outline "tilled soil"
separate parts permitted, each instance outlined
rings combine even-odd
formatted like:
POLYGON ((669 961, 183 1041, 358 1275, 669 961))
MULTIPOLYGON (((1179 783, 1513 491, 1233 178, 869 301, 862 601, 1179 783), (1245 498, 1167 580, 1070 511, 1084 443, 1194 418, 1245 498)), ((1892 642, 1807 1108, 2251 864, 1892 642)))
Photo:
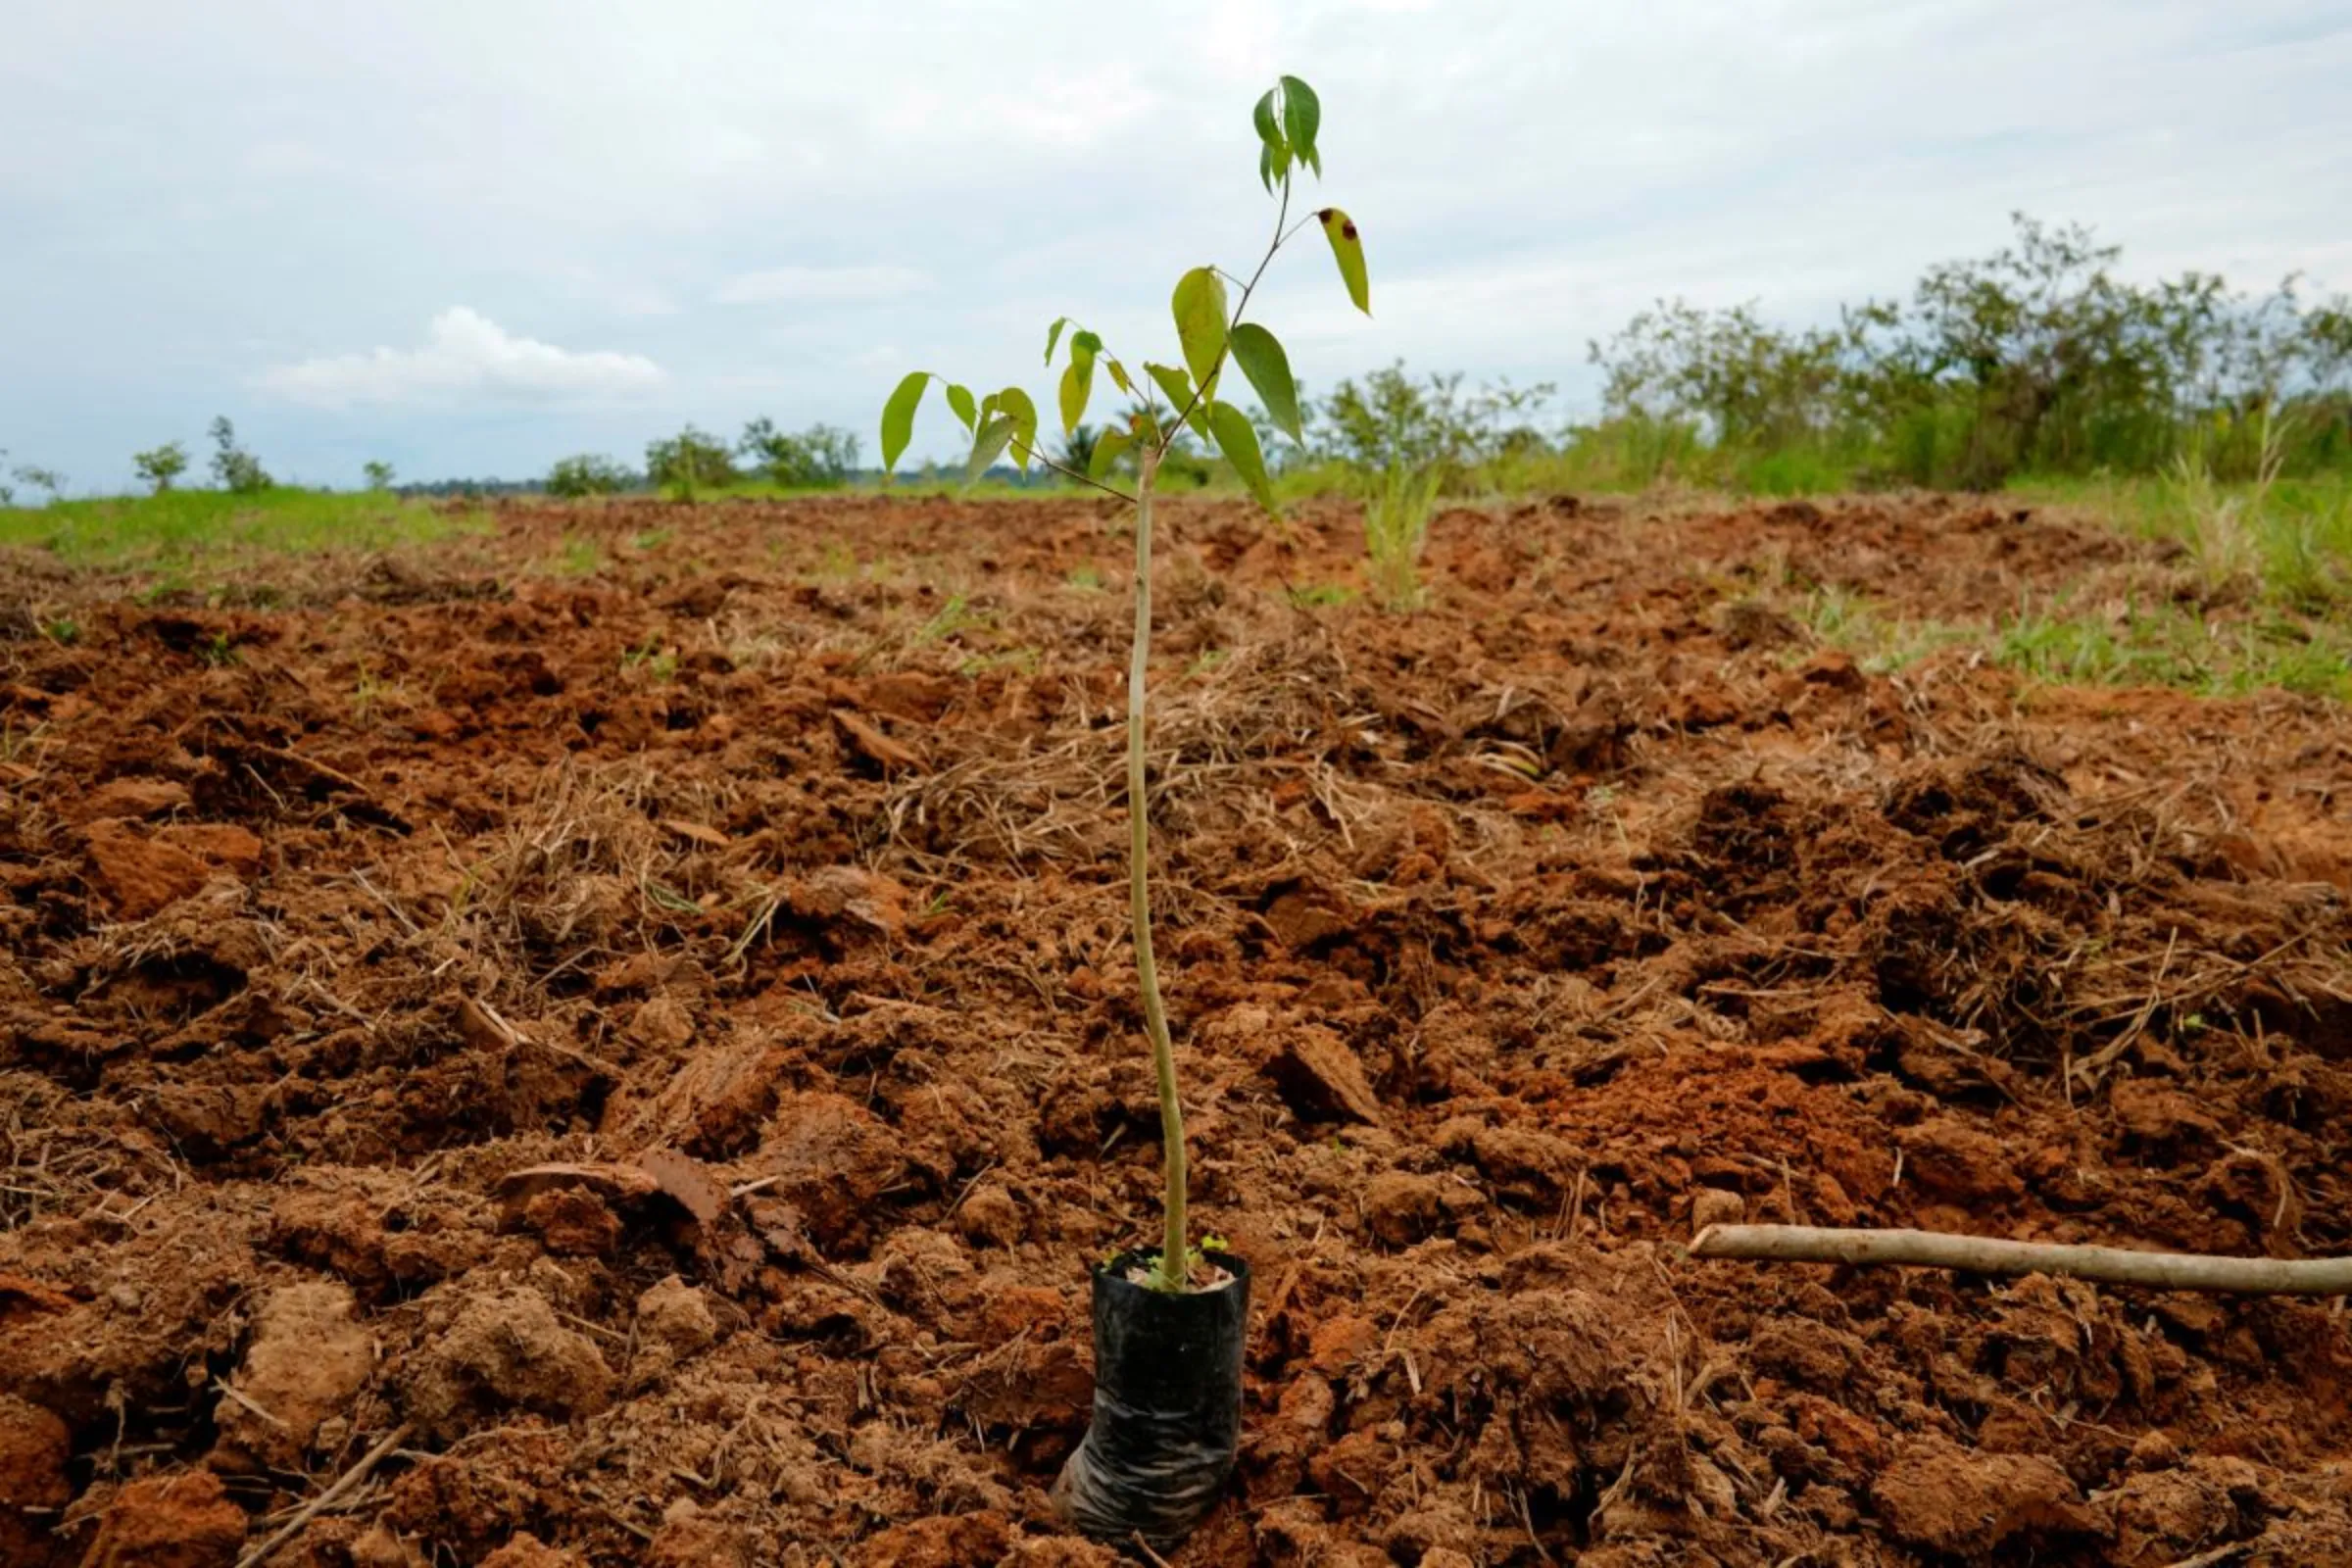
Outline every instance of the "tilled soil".
MULTIPOLYGON (((1054 1527, 1043 1494, 1088 1412, 1087 1265, 1152 1231, 1156 1115, 1123 931, 1125 543, 1111 506, 867 501, 507 510, 482 551, 277 567, 201 605, 24 560, 0 566, 0 1563, 230 1568, 271 1540, 288 1567, 1109 1563, 1054 1527)), ((2166 562, 2102 532, 1966 501, 1642 506, 1558 500, 1441 517, 1419 614, 1335 599, 1360 577, 1348 513, 1309 508, 1279 532, 1228 504, 1170 505, 1159 593, 1154 745, 1160 954, 1187 1091, 1200 1219, 1254 1264, 1244 1459, 1232 1495, 1179 1564, 2310 1564, 2352 1561, 2352 1342, 2340 1304, 1690 1259, 1693 1216, 1876 1225, 2291 1257, 2352 1249, 2352 726, 2324 703, 2030 688, 1961 653, 1873 675, 1788 617, 1791 585, 1835 584, 1920 618, 1984 619, 2055 587, 2171 592, 2166 562)))

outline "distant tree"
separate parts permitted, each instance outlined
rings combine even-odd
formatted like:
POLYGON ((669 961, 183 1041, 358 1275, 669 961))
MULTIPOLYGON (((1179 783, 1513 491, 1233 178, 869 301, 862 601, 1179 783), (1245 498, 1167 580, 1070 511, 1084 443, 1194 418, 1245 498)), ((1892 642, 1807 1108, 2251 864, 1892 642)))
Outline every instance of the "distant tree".
POLYGON ((770 419, 762 417, 748 422, 737 451, 779 485, 797 488, 835 488, 847 482, 857 464, 859 446, 858 436, 819 422, 796 434, 779 431, 770 419))
POLYGON ((46 491, 51 502, 61 499, 66 477, 58 470, 30 465, 22 465, 13 469, 13 477, 19 482, 46 491))
POLYGON ((1099 427, 1081 420, 1070 427, 1061 444, 1060 461, 1065 467, 1082 474, 1092 473, 1092 462, 1100 437, 1099 427))
POLYGON ((369 489, 375 491, 388 491, 392 487, 395 471, 391 463, 380 460, 371 460, 364 464, 363 470, 369 489))
POLYGON ((157 448, 134 454, 134 466, 141 479, 159 495, 171 489, 175 479, 189 467, 189 455, 182 442, 171 441, 157 448))
POLYGON ((635 475, 613 460, 600 455, 583 454, 563 459, 554 466, 543 488, 548 496, 568 499, 576 499, 618 493, 630 488, 635 481, 635 475))
POLYGON ((256 457, 238 446, 232 422, 223 415, 213 419, 209 433, 216 447, 211 466, 214 476, 222 489, 239 494, 252 494, 270 490, 274 482, 256 457))
POLYGON ((692 502, 703 488, 725 488, 740 479, 728 448, 714 437, 690 424, 676 436, 649 444, 647 455, 648 480, 680 501, 692 502))

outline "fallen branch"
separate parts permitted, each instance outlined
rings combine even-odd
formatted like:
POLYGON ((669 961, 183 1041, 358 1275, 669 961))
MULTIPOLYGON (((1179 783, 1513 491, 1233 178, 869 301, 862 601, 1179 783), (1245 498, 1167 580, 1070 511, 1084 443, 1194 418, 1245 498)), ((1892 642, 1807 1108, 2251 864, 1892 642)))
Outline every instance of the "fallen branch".
POLYGON ((240 1557, 236 1568, 257 1568, 301 1532, 316 1516, 356 1487, 410 1435, 411 1424, 401 1423, 331 1485, 298 1509, 277 1532, 240 1557))
POLYGON ((2352 1294, 2352 1258, 2290 1260, 2146 1251, 2096 1246, 2024 1243, 1904 1229, 1838 1229, 1797 1226, 1728 1224, 1707 1226, 1691 1240, 1690 1254, 1703 1258, 1936 1267, 1988 1275, 2051 1274, 2106 1283, 2201 1292, 2325 1296, 2352 1294))

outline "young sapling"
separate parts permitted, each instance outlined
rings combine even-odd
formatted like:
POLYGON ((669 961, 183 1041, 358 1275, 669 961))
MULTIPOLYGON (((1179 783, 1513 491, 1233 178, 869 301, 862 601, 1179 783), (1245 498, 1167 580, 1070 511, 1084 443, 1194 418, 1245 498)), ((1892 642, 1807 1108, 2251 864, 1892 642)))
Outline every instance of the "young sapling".
POLYGON ((1130 896, 1135 964, 1160 1099, 1166 1182, 1163 1247, 1151 1260, 1156 1289, 1185 1290, 1197 1251, 1188 1246, 1183 1121, 1150 922, 1147 783, 1147 674, 1151 637, 1153 495, 1157 470, 1187 427, 1222 455, 1269 515, 1280 510, 1252 422, 1241 409, 1217 396, 1228 360, 1240 367, 1275 428, 1303 444, 1300 405, 1286 352, 1270 329, 1245 318, 1250 299, 1275 256, 1310 223, 1324 231, 1351 302, 1369 316, 1368 275, 1357 226, 1346 212, 1329 206, 1290 220, 1296 175, 1302 166, 1320 177, 1320 102, 1305 82, 1287 74, 1254 105, 1261 182, 1279 204, 1271 241, 1246 280, 1213 266, 1194 267, 1179 278, 1170 301, 1182 364, 1144 363, 1139 378, 1093 332, 1062 317, 1049 325, 1044 362, 1051 369, 1066 336, 1068 351, 1056 397, 1065 438, 1079 430, 1100 369, 1128 403, 1125 417, 1098 433, 1083 472, 1038 447, 1039 416, 1032 398, 1015 385, 976 399, 968 387, 924 370, 907 373, 885 405, 881 424, 883 467, 890 472, 910 442, 913 419, 930 382, 941 381, 949 408, 972 438, 965 478, 974 482, 1008 451, 1024 473, 1033 462, 1129 504, 1135 511, 1135 613, 1127 710, 1130 896), (1120 489, 1113 474, 1120 458, 1135 459, 1135 488, 1120 489), (1227 282, 1241 287, 1229 305, 1227 282))
MULTIPOLYGON (((1272 331, 1246 317, 1251 299, 1276 255, 1310 224, 1324 232, 1350 301, 1369 316, 1366 263, 1356 224, 1341 208, 1323 207, 1292 220, 1295 184, 1301 168, 1321 178, 1319 100, 1305 82, 1287 74, 1253 106, 1261 184, 1278 205, 1270 241, 1247 277, 1207 265, 1184 271, 1171 295, 1178 363, 1144 362, 1136 375, 1098 334, 1063 317, 1048 327, 1044 360, 1050 370, 1067 343, 1055 401, 1065 438, 1080 429, 1100 370, 1125 402, 1124 414, 1096 434, 1083 469, 1040 449, 1038 407, 1018 385, 976 398, 970 388, 924 370, 906 374, 887 401, 881 419, 881 452, 886 475, 910 443, 914 417, 929 385, 939 380, 950 410, 971 438, 966 480, 976 480, 1005 453, 1026 472, 1034 462, 1130 505, 1135 524, 1134 624, 1127 693, 1128 870, 1134 961, 1160 1106, 1164 1171, 1163 1225, 1158 1250, 1116 1254, 1096 1268, 1097 1420, 1060 1483, 1066 1509, 1089 1532, 1179 1540, 1205 1512, 1229 1473, 1238 1433, 1240 1334, 1247 1265, 1217 1249, 1191 1246, 1187 1210, 1187 1156, 1182 1105, 1153 947, 1150 906, 1147 714, 1155 480, 1181 434, 1188 429, 1223 457, 1269 515, 1280 511, 1252 421, 1219 392, 1228 362, 1239 366, 1273 427, 1302 445, 1301 410, 1287 355, 1272 331), (1137 1440, 1123 1428, 1119 1359, 1106 1351, 1135 1338, 1129 1318, 1148 1313, 1135 1295, 1198 1299, 1203 1293, 1231 1295, 1230 1308, 1192 1310, 1179 1338, 1203 1358, 1230 1360, 1230 1390, 1219 1388, 1199 1410, 1207 1457, 1193 1465, 1141 1466, 1149 1475, 1120 1474, 1107 1489, 1096 1471, 1127 1467, 1137 1440), (1131 456, 1133 490, 1118 484, 1118 464, 1131 456)), ((1154 1381, 1137 1371, 1126 1391, 1154 1381)))

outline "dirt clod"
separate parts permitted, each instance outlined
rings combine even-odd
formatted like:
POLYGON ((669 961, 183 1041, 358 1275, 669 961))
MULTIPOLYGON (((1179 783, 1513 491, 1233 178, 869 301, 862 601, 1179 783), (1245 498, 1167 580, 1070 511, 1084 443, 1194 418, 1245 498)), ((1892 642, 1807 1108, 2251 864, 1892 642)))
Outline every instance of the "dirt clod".
POLYGON ((548 1545, 528 1532, 520 1532, 480 1561, 479 1568, 585 1568, 582 1559, 575 1553, 548 1545))
POLYGON ((1342 1119, 1376 1125, 1381 1121, 1381 1107, 1358 1059, 1344 1040, 1328 1029, 1307 1024, 1288 1031, 1269 1070, 1298 1113, 1315 1119, 1342 1119))
POLYGON ((144 920, 202 888, 209 874, 205 861, 187 851, 147 835, 121 821, 103 818, 86 825, 84 842, 90 879, 118 919, 144 920))
POLYGON ((2048 1544, 2105 1533, 2100 1520, 2083 1503, 2076 1485, 2058 1465, 2040 1455, 2010 1453, 1967 1453, 1947 1444, 1930 1441, 1916 1444, 1898 1452, 1871 1487, 1872 1499, 1890 1532, 1903 1542, 1954 1556, 1979 1557, 2022 1548, 2028 1541, 2048 1544))
POLYGON ((220 1435, 214 1462, 225 1468, 296 1469, 323 1421, 344 1411, 374 1369, 374 1347, 369 1333, 356 1317, 357 1304, 350 1289, 337 1283, 321 1282, 282 1286, 266 1296, 257 1314, 252 1344, 216 1411, 220 1435))
POLYGON ((546 1298, 535 1289, 523 1288, 465 1300, 445 1330, 428 1341, 407 1382, 410 1414, 428 1431, 453 1438, 513 1408, 560 1420, 602 1410, 610 1396, 613 1377, 591 1338, 562 1324, 546 1298))
POLYGON ((143 1479, 124 1488, 107 1509, 82 1563, 84 1568, 231 1568, 247 1536, 247 1515, 226 1494, 220 1479, 208 1471, 198 1470, 143 1479))

